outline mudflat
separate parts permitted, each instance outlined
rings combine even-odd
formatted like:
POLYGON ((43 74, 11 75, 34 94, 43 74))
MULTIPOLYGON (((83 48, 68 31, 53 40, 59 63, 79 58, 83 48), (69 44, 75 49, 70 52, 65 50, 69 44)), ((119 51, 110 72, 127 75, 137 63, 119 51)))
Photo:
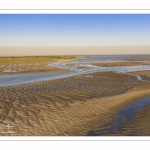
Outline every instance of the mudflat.
POLYGON ((41 57, 41 56, 34 57, 30 56, 31 57, 0 57, 0 75, 5 75, 22 74, 44 73, 59 72, 69 72, 70 70, 65 69, 57 68, 54 66, 53 65, 54 62, 63 61, 69 61, 74 60, 80 58, 78 57, 60 56, 46 57, 46 56, 41 57))
POLYGON ((150 70, 146 70, 144 71, 140 71, 130 72, 135 75, 139 75, 143 80, 150 81, 150 70))
POLYGON ((147 65, 147 63, 145 62, 100 62, 96 63, 92 63, 92 65, 106 67, 112 67, 125 66, 134 66, 147 65))
POLYGON ((150 58, 148 57, 142 57, 138 58, 137 57, 133 58, 122 58, 122 60, 133 61, 141 61, 150 62, 150 58))
POLYGON ((111 72, 98 72, 84 75, 80 75, 68 78, 50 81, 41 82, 32 84, 2 88, 0 88, 0 124, 5 125, 9 124, 9 125, 13 126, 13 129, 4 129, 8 132, 3 132, 2 128, 0 135, 25 136, 38 136, 50 136, 61 135, 76 136, 87 135, 88 132, 94 129, 98 129, 109 120, 110 120, 113 114, 120 110, 125 106, 132 103, 142 97, 150 96, 150 83, 139 81, 135 76, 124 74, 118 74, 111 72))

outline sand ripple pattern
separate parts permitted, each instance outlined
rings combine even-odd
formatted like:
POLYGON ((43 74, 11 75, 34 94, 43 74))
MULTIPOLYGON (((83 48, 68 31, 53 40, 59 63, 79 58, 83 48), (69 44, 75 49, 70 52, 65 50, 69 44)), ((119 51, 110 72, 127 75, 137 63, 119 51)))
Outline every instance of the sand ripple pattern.
POLYGON ((102 72, 100 73, 94 73, 87 75, 81 75, 69 78, 61 79, 53 81, 48 81, 11 87, 0 88, 0 124, 10 124, 14 126, 13 133, 4 134, 0 133, 0 135, 35 136, 71 135, 86 135, 87 131, 96 126, 99 121, 100 123, 100 116, 104 122, 106 116, 104 115, 108 112, 109 108, 106 107, 105 104, 101 105, 97 105, 94 99, 124 93, 132 89, 137 86, 142 86, 143 82, 137 80, 136 77, 128 75, 112 73, 113 72, 102 72))

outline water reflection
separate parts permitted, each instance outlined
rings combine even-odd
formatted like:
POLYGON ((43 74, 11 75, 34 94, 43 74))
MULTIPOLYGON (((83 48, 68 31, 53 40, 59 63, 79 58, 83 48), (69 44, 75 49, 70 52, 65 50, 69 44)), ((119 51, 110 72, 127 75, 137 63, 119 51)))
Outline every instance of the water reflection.
MULTIPOLYGON (((138 110, 142 110, 147 106, 150 104, 150 97, 146 98, 140 100, 136 102, 131 105, 127 106, 122 110, 117 113, 113 119, 104 125, 102 130, 93 131, 95 130, 90 131, 87 135, 90 136, 94 136, 107 135, 112 134, 116 131, 120 131, 124 126, 124 122, 126 119, 126 122, 131 123, 134 121, 135 116, 135 112, 138 110)), ((134 135, 136 135, 135 133, 134 135)), ((131 136, 133 136, 132 134, 131 136)))
MULTIPOLYGON (((96 72, 104 72, 111 71, 119 73, 126 73, 134 71, 146 70, 150 70, 150 65, 132 66, 127 66, 109 67, 104 67, 96 66, 89 64, 92 62, 111 61, 118 61, 118 59, 123 58, 123 57, 121 54, 120 56, 102 56, 84 57, 77 60, 66 62, 56 62, 49 64, 53 66, 53 67, 60 68, 70 70, 73 72, 52 73, 38 74, 30 74, 14 75, 4 76, 0 76, 0 87, 13 86, 18 85, 31 83, 36 82, 44 81, 53 80, 70 77, 82 74, 86 74, 96 72)), ((141 80, 139 76, 135 75, 133 76, 137 76, 137 80, 141 80)), ((129 58, 130 57, 131 57, 130 55, 128 56, 123 56, 129 58)), ((133 57, 137 57, 136 55, 134 56, 132 56, 133 57)))

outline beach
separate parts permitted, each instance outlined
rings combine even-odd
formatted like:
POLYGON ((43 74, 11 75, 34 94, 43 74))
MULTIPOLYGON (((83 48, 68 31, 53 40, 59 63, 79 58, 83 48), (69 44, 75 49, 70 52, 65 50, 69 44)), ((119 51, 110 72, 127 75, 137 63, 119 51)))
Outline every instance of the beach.
POLYGON ((112 116, 114 114, 125 106, 143 97, 150 96, 149 92, 150 83, 147 83, 137 80, 137 78, 133 76, 124 74, 118 74, 111 72, 98 72, 84 75, 80 75, 68 78, 50 81, 40 82, 35 83, 9 87, 4 88, 0 88, 0 99, 1 117, 0 124, 10 124, 14 126, 13 130, 8 129, 8 131, 13 131, 14 133, 3 134, 1 131, 1 135, 24 136, 38 136, 54 136, 58 135, 65 136, 84 136, 88 134, 91 130, 95 130, 101 128, 112 116))
MULTIPOLYGON (((4 85, 0 87, 0 135, 3 136, 75 136, 100 135, 129 135, 133 133, 138 135, 149 135, 149 127, 145 131, 146 122, 142 127, 142 123, 139 123, 144 115, 149 113, 148 107, 146 104, 146 109, 139 111, 135 111, 136 116, 133 123, 123 122, 121 129, 116 130, 112 133, 97 133, 100 129, 102 132, 105 128, 104 126, 115 117, 117 116, 117 113, 141 99, 146 97, 150 97, 149 69, 149 65, 145 61, 141 62, 133 61, 118 61, 118 57, 103 56, 101 61, 101 57, 83 57, 68 59, 62 61, 60 60, 48 62, 44 60, 42 61, 28 62, 32 66, 27 68, 26 73, 22 72, 16 72, 13 76, 12 72, 6 74, 2 74, 0 79, 6 80, 0 83, 4 85), (33 72, 32 68, 38 63, 37 72, 33 72), (140 127, 141 133, 137 129, 135 133, 135 129, 140 127), (51 69, 46 69, 47 65, 49 65, 51 69)), ((27 62, 22 62, 18 62, 18 66, 23 63, 22 68, 26 66, 27 62)), ((13 62, 6 63, 8 66, 12 66, 13 62)), ((148 116, 144 117, 145 123, 148 116)), ((110 127, 114 125, 113 122, 110 127)))
POLYGON ((0 57, 0 75, 7 75, 24 74, 30 74, 45 73, 62 72, 66 72, 70 71, 66 69, 57 68, 52 64, 55 62, 63 61, 64 62, 75 60, 79 58, 80 57, 75 57, 61 56, 41 57, 40 56, 34 57, 29 57, 25 56, 27 57, 0 57))

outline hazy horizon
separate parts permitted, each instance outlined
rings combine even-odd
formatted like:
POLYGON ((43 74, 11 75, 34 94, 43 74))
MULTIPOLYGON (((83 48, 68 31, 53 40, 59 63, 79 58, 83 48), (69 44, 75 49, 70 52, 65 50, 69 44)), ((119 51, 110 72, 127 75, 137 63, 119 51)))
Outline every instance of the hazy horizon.
POLYGON ((111 46, 107 47, 109 46, 104 47, 105 46, 101 47, 0 47, 1 55, 2 56, 8 56, 49 56, 58 55, 56 56, 63 55, 125 55, 144 54, 150 54, 149 52, 150 50, 150 46, 111 46), (13 55, 11 52, 9 51, 13 51, 13 55), (136 50, 136 54, 135 52, 136 50))
POLYGON ((0 14, 0 56, 15 56, 20 55, 24 56, 35 55, 82 55, 119 54, 150 54, 150 14, 0 14))

